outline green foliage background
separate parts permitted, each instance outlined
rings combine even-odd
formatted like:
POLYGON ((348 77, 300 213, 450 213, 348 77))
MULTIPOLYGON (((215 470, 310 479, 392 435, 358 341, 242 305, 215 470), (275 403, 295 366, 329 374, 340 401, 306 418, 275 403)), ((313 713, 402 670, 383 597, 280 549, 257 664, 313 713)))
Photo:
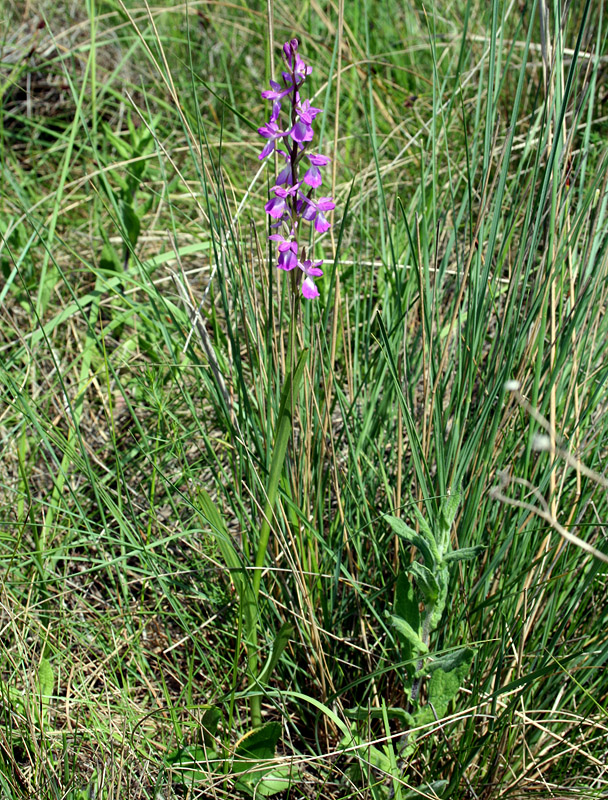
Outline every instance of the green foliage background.
POLYGON ((326 266, 319 301, 302 307, 297 348, 311 351, 293 415, 293 435, 281 477, 257 608, 261 665, 285 622, 294 629, 263 696, 264 720, 281 724, 277 763, 293 765, 286 797, 408 797, 413 786, 433 797, 600 796, 606 791, 607 608, 605 562, 559 534, 559 526, 606 554, 606 220, 606 37, 602 2, 428 2, 191 2, 180 4, 88 0, 74 5, 4 2, 0 6, 0 453, 0 790, 6 798, 232 797, 246 786, 229 764, 248 728, 249 691, 239 598, 263 525, 274 429, 288 365, 289 292, 272 260, 264 210, 274 165, 260 165, 258 128, 268 111, 258 94, 279 67, 280 44, 295 34, 314 69, 310 88, 324 112, 317 127, 319 150, 333 156, 326 183, 337 204, 332 234, 310 244, 326 266), (391 619, 399 573, 416 555, 383 518, 388 513, 419 530, 415 507, 432 524, 449 492, 460 488, 463 498, 450 535, 452 548, 485 548, 481 557, 452 566, 445 612, 430 642, 436 655, 470 646, 473 663, 441 722, 433 718, 407 746, 408 662, 391 619), (210 775, 211 751, 222 755, 225 771, 210 775), (552 453, 538 447, 538 434, 550 430, 552 453), (180 771, 185 751, 202 762, 180 771))

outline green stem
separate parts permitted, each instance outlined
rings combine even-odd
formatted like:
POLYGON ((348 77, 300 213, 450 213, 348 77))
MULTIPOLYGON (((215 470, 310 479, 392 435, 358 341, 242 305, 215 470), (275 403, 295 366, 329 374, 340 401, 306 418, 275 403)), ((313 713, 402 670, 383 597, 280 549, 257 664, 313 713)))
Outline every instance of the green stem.
MULTIPOLYGON (((277 497, 279 483, 282 476, 287 449, 292 429, 293 409, 299 390, 309 350, 305 349, 300 354, 296 364, 286 379, 282 390, 275 432, 273 452, 271 461, 262 522, 255 557, 252 590, 248 592, 243 608, 248 646, 248 669, 250 680, 255 682, 258 675, 258 600, 261 583, 262 572, 269 540, 271 521, 277 497)), ((261 695, 254 695, 251 699, 251 719, 253 727, 258 727, 262 724, 261 713, 261 695)), ((291 318, 289 341, 288 364, 294 359, 295 347, 295 325, 296 313, 291 318)))

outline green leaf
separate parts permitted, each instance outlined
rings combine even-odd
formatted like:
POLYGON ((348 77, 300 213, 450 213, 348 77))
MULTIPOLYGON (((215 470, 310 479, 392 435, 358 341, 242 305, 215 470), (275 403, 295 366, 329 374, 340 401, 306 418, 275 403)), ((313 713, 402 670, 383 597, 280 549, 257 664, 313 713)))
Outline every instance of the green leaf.
POLYGON ((440 514, 446 527, 450 530, 453 525, 462 499, 462 494, 458 491, 449 494, 444 497, 441 506, 440 514))
POLYGON ((469 671, 472 658, 472 653, 470 658, 463 658, 462 663, 447 672, 441 668, 436 668, 433 672, 429 682, 428 693, 429 703, 433 705, 438 718, 445 716, 450 702, 458 692, 465 676, 469 671))
POLYGON ((449 703, 459 690, 460 686, 460 680, 457 671, 452 671, 448 673, 439 668, 433 672, 429 685, 429 701, 433 706, 438 718, 442 718, 446 714, 449 703))
POLYGON ((446 673, 464 666, 469 670, 474 654, 473 648, 465 647, 436 658, 426 664, 425 672, 432 672, 438 669, 442 669, 446 673))
POLYGON ((344 748, 349 748, 348 755, 353 756, 357 752, 372 766, 389 774, 391 769, 391 762, 389 757, 376 747, 370 744, 356 733, 352 733, 341 738, 340 745, 344 748), (357 748, 357 751, 352 751, 352 748, 357 748))
POLYGON ((201 745, 185 747, 171 753, 167 758, 167 763, 175 769, 177 777, 183 782, 188 784, 209 779, 210 772, 217 768, 218 762, 213 763, 217 756, 217 752, 212 748, 208 748, 201 745))
POLYGON ((201 514, 211 526, 213 535, 221 552, 224 562, 230 573, 239 597, 243 600, 245 587, 249 585, 244 578, 244 567, 223 519, 208 493, 202 488, 199 495, 200 509, 201 514))
POLYGON ((416 580, 417 586, 422 594, 426 605, 431 605, 435 603, 439 597, 440 589, 438 582, 434 574, 425 566, 417 562, 412 562, 409 567, 409 572, 413 575, 416 580))
POLYGON ((274 640, 271 653, 264 667, 258 677, 258 683, 264 684, 267 683, 289 640, 294 635, 294 627, 292 623, 286 622, 281 627, 274 640))
POLYGON ((439 530, 436 538, 439 551, 441 555, 448 552, 450 545, 451 530, 461 501, 461 494, 457 492, 452 493, 443 498, 440 510, 438 524, 439 530))
POLYGON ((389 615, 390 622, 399 634, 406 638, 415 649, 417 652, 424 653, 428 652, 428 647, 422 640, 418 634, 407 621, 396 615, 389 615))
POLYGON ((389 524, 394 532, 409 543, 419 549, 426 562, 431 566, 436 562, 436 550, 434 540, 431 535, 429 542, 419 534, 402 520, 390 515, 385 515, 384 518, 389 524))
POLYGON ((221 711, 217 708, 213 706, 209 706, 204 712, 201 721, 201 725, 203 740, 208 749, 215 747, 215 740, 219 723, 222 716, 221 711))
POLYGON ((131 205, 125 203, 121 203, 121 209, 122 221, 130 243, 134 247, 136 244, 140 233, 141 223, 137 213, 131 205))
POLYGON ((441 798, 449 783, 447 780, 442 779, 430 783, 426 783, 421 785, 415 789, 411 789, 402 795, 403 800, 424 800, 427 798, 441 798))
MULTIPOLYGON (((395 615, 409 623, 412 629, 417 632, 420 628, 420 619, 419 604, 415 594, 412 582, 405 571, 403 569, 398 575, 395 587, 395 596, 393 608, 395 615)), ((411 641, 397 631, 401 647, 401 652, 403 659, 407 661, 413 658, 411 641)), ((406 664, 406 670, 411 679, 415 670, 414 664, 406 664)))
POLYGON ((273 721, 265 724, 248 732, 237 742, 234 755, 234 768, 238 773, 253 766, 242 759, 258 761, 273 759, 278 741, 281 733, 281 724, 273 721))
POLYGON ((450 552, 445 555, 443 559, 444 563, 452 563, 460 561, 469 561, 478 557, 486 550, 485 546, 481 545, 472 547, 462 548, 450 552))
POLYGON ((292 765, 286 764, 274 768, 267 772, 264 772, 260 778, 260 772, 254 772, 250 775, 244 774, 234 783, 237 789, 253 796, 269 797, 277 793, 289 789, 296 775, 296 769, 292 765))
POLYGON ((108 124, 103 122, 104 135, 107 141, 110 142, 122 160, 128 160, 131 155, 131 150, 130 143, 125 139, 115 134, 108 124))
POLYGON ((38 668, 38 684, 39 694, 40 722, 43 723, 47 712, 50 698, 53 694, 54 684, 54 674, 49 660, 44 657, 40 660, 38 668))
POLYGON ((41 697, 49 697, 53 694, 54 682, 54 674, 49 659, 42 657, 38 669, 38 681, 41 697))
POLYGON ((434 576, 439 587, 439 594, 437 599, 434 604, 430 618, 429 631, 431 632, 435 630, 441 621, 447 598, 449 579, 449 572, 447 566, 444 566, 435 572, 434 576))
POLYGON ((411 506, 411 510, 418 522, 419 526, 421 530, 424 534, 427 541, 431 542, 431 541, 435 542, 435 538, 430 526, 424 517, 422 513, 414 501, 411 506))

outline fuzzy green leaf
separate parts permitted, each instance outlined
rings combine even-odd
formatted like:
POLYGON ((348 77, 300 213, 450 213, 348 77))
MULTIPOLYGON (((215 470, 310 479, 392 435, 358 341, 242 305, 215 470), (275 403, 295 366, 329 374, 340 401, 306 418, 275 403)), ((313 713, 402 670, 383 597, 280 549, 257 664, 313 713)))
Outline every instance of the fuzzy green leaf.
POLYGON ((419 635, 407 621, 395 615, 388 615, 391 623, 398 633, 407 639, 416 651, 423 653, 428 652, 428 648, 419 635))
POLYGON ((481 545, 478 546, 463 548, 449 552, 444 557, 444 563, 452 563, 460 561, 469 561, 478 557, 486 550, 485 546, 481 545))
POLYGON ((394 532, 399 536, 410 544, 418 548, 426 561, 431 567, 436 561, 436 550, 434 546, 434 540, 428 541, 403 521, 391 515, 385 515, 384 519, 388 522, 394 532))
POLYGON ((426 605, 430 605, 436 602, 440 593, 440 587, 434 574, 425 566, 417 562, 412 562, 409 567, 409 571, 415 578, 417 587, 422 594, 426 605))
MULTIPOLYGON (((406 620, 415 631, 420 630, 420 619, 419 604, 415 594, 412 582, 405 571, 403 569, 398 576, 395 587, 395 596, 393 608, 395 615, 400 618, 406 620)), ((408 639, 397 631, 398 636, 401 648, 401 653, 403 660, 408 661, 413 659, 412 644, 408 639)), ((406 664, 406 670, 409 676, 413 676, 414 668, 414 664, 406 664)))
POLYGON ((432 672, 438 669, 442 669, 446 673, 465 666, 469 669, 475 652, 470 647, 464 647, 434 659, 427 664, 425 668, 425 672, 432 672))

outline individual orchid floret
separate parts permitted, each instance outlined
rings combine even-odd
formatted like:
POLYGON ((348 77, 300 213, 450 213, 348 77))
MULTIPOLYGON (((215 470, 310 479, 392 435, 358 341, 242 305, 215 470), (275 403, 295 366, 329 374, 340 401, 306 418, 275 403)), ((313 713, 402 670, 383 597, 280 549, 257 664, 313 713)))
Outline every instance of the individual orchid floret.
POLYGON ((280 220, 288 210, 287 203, 287 198, 296 194, 296 193, 301 183, 299 183, 287 189, 285 189, 280 186, 275 185, 272 190, 276 196, 266 203, 265 208, 266 212, 272 217, 280 220))
POLYGON ((277 241, 279 253, 278 262, 278 268, 288 271, 294 268, 298 265, 298 244, 295 238, 294 232, 292 229, 287 240, 282 234, 273 234, 269 236, 269 240, 277 241))
POLYGON ((319 167, 325 166, 330 162, 330 158, 322 155, 318 155, 308 154, 307 157, 311 164, 311 167, 306 172, 302 181, 313 188, 318 188, 322 183, 322 176, 319 167))
POLYGON ((294 232, 292 231, 289 239, 284 238, 282 234, 274 234, 268 237, 271 240, 278 241, 279 261, 279 268, 287 269, 291 269, 297 265, 298 244, 294 237, 294 232))
POLYGON ((295 124, 290 132, 290 135, 295 142, 302 143, 312 141, 314 134, 312 127, 299 119, 295 124))
POLYGON ((275 150, 276 141, 285 137, 286 136, 286 132, 279 129, 279 127, 276 123, 276 120, 271 119, 267 124, 259 128, 258 129, 258 133, 263 137, 269 140, 264 147, 258 158, 262 160, 275 150))
POLYGON ((286 183, 291 182, 293 175, 293 166, 289 155, 285 151, 277 149, 277 153, 281 155, 287 162, 285 166, 279 173, 276 180, 276 185, 282 185, 286 183))
POLYGON ((324 214, 328 211, 335 209, 335 204, 331 197, 321 197, 317 202, 305 196, 302 198, 308 206, 302 211, 302 217, 308 221, 314 222, 315 230, 320 233, 326 232, 331 226, 324 214))
POLYGON ((322 113, 322 109, 311 106, 310 102, 307 98, 304 102, 296 104, 296 110, 299 115, 301 121, 310 126, 319 113, 322 113))
POLYGON ((279 101, 291 92, 293 88, 290 83, 286 88, 282 88, 280 83, 270 80, 271 90, 266 90, 261 93, 262 98, 267 99, 271 99, 275 101, 279 101))
POLYGON ((313 263, 311 259, 302 261, 303 262, 298 261, 298 265, 306 277, 304 279, 302 283, 301 290, 304 297, 308 299, 312 299, 319 296, 319 291, 312 278, 315 277, 320 277, 324 274, 320 267, 324 261, 321 260, 313 263))

